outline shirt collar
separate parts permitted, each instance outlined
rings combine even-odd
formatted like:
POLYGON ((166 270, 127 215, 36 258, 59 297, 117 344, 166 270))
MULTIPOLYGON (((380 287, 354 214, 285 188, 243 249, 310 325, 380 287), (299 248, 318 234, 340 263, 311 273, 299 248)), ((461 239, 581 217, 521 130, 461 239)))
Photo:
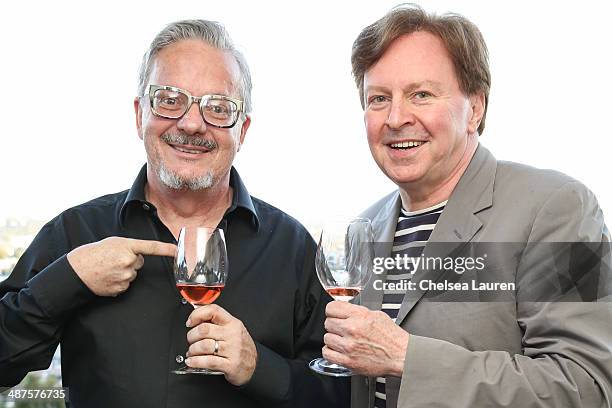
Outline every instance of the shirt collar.
POLYGON ((147 165, 145 164, 141 169, 138 174, 132 186, 129 191, 123 204, 121 210, 122 215, 124 214, 126 206, 131 202, 147 203, 145 196, 145 186, 147 179, 147 165))
MULTIPOLYGON (((251 224, 256 231, 259 229, 260 222, 251 197, 236 169, 232 166, 230 173, 230 179, 229 183, 233 190, 233 195, 232 202, 224 217, 225 218, 231 213, 238 209, 245 210, 250 217, 251 224)), ((121 223, 125 226, 126 217, 128 212, 128 208, 136 204, 141 207, 148 206, 154 210, 154 205, 147 201, 145 195, 145 187, 147 180, 147 165, 145 164, 140 170, 121 207, 120 214, 121 223)))

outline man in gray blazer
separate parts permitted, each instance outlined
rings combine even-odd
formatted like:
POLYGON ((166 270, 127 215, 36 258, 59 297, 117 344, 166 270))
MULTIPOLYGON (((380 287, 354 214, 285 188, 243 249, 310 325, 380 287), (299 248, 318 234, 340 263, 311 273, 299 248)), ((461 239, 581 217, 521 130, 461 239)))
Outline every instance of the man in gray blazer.
POLYGON ((323 357, 353 369, 352 407, 610 407, 612 403, 612 315, 610 237, 594 195, 581 183, 563 174, 498 160, 478 142, 483 130, 490 84, 487 50, 480 31, 461 15, 431 16, 415 5, 397 7, 361 32, 353 46, 352 64, 363 107, 369 147, 379 167, 400 189, 379 201, 363 214, 372 220, 377 242, 377 259, 390 258, 422 243, 420 258, 460 259, 459 255, 477 254, 482 244, 484 270, 467 272, 420 265, 412 257, 412 272, 396 306, 391 300, 393 290, 384 286, 393 272, 387 269, 373 278, 361 294, 361 306, 336 301, 328 304, 323 357), (469 285, 494 279, 499 285, 485 293, 469 285), (401 223, 420 217, 429 221, 407 227, 401 223), (421 236, 400 244, 399 237, 421 236))

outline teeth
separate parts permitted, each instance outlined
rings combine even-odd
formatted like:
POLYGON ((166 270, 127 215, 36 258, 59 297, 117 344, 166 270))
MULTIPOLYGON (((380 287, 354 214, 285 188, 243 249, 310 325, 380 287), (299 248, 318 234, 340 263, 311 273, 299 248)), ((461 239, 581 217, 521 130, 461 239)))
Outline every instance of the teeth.
POLYGON ((396 148, 402 148, 417 147, 425 143, 422 141, 409 141, 407 142, 395 143, 391 144, 391 147, 396 148))
POLYGON ((178 150, 184 152, 194 154, 200 153, 199 151, 193 150, 184 149, 178 148, 178 150))
POLYGON ((182 152, 193 154, 196 154, 203 153, 202 151, 198 150, 191 150, 183 148, 176 146, 172 146, 177 150, 178 150, 182 152))

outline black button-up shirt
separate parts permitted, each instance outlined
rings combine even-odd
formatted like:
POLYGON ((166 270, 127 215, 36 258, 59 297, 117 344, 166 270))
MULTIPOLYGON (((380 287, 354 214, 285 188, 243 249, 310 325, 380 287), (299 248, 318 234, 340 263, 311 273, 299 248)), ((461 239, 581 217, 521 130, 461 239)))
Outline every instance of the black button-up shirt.
POLYGON ((228 278, 224 291, 216 302, 244 323, 255 342, 258 355, 256 368, 251 381, 239 388, 229 384, 223 376, 177 375, 170 372, 178 367, 188 348, 185 321, 194 308, 184 302, 176 288, 170 258, 145 255, 145 264, 127 291, 116 297, 98 297, 87 288, 68 263, 66 255, 73 248, 111 236, 116 236, 176 243, 174 237, 158 217, 155 206, 145 200, 146 169, 145 165, 130 190, 101 197, 66 211, 44 226, 7 279, 0 284, 0 386, 15 386, 28 371, 47 368, 57 346, 61 342, 63 385, 69 388, 70 407, 195 407, 346 406, 348 382, 320 377, 310 372, 306 363, 321 353, 325 304, 330 301, 317 280, 314 268, 315 244, 305 229, 294 219, 266 203, 250 196, 235 169, 231 170, 230 184, 233 189, 233 200, 219 226, 225 230, 229 264, 228 278))

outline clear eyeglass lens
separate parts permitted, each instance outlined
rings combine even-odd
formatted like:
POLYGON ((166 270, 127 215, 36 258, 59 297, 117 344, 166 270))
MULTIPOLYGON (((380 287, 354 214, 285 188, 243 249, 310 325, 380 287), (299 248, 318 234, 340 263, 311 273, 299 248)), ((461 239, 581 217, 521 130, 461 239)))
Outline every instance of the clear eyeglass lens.
MULTIPOLYGON (((167 118, 179 119, 187 111, 189 103, 189 96, 183 92, 167 89, 159 89, 155 91, 153 98, 153 111, 157 114, 167 118)), ((238 107, 234 102, 226 99, 212 96, 204 99, 201 111, 204 118, 207 123, 217 126, 231 126, 236 120, 238 112, 238 107)))
POLYGON ((182 116, 186 109, 189 99, 187 95, 181 92, 173 91, 175 90, 160 89, 155 92, 153 100, 153 108, 155 112, 163 116, 171 118, 178 118, 182 116))
POLYGON ((223 126, 228 126, 234 123, 237 113, 237 107, 235 103, 225 99, 213 97, 206 99, 201 110, 206 121, 214 125, 223 126))

